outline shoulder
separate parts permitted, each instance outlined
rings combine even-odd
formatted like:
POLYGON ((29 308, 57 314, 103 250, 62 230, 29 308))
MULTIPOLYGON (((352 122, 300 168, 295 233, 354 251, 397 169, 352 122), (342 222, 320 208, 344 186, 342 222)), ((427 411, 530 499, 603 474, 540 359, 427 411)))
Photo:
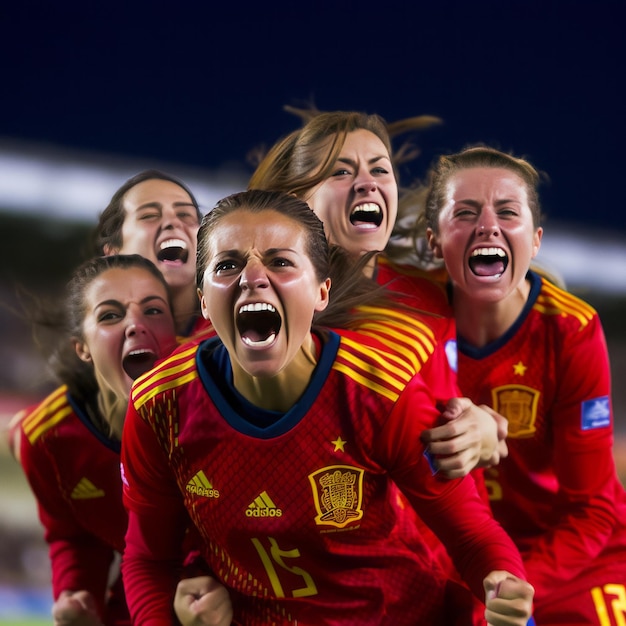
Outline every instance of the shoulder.
POLYGON ((368 306, 361 306, 354 309, 357 316, 353 329, 361 335, 369 337, 382 346, 386 352, 394 353, 398 357, 411 364, 411 368, 417 373, 427 363, 434 353, 442 337, 441 324, 442 318, 432 318, 415 314, 412 309, 368 306), (434 319, 438 320, 436 325, 434 319))
POLYGON ((168 357, 153 369, 140 377, 133 383, 130 396, 131 402, 136 409, 138 409, 159 393, 184 386, 198 377, 196 362, 196 355, 201 343, 193 341, 179 347, 168 357))
POLYGON ((589 303, 557 286, 545 278, 541 277, 541 287, 533 308, 544 316, 551 317, 563 323, 568 323, 578 330, 582 330, 598 319, 597 311, 589 303))
POLYGON ((14 437, 25 438, 31 445, 35 445, 42 437, 54 429, 57 429, 75 414, 69 398, 66 385, 56 389, 39 404, 21 411, 14 416, 9 429, 13 433, 14 437))
POLYGON ((403 265, 392 263, 384 258, 380 258, 377 267, 376 282, 382 286, 385 286, 396 299, 422 312, 439 315, 448 316, 452 315, 449 303, 447 290, 448 276, 445 268, 424 269, 410 265, 403 265))
POLYGON ((358 330, 341 330, 336 332, 340 335, 340 343, 333 368, 350 378, 361 386, 395 401, 399 395, 407 385, 416 375, 421 367, 416 361, 415 355, 412 349, 404 349, 396 343, 388 344, 378 332, 369 333, 358 330))

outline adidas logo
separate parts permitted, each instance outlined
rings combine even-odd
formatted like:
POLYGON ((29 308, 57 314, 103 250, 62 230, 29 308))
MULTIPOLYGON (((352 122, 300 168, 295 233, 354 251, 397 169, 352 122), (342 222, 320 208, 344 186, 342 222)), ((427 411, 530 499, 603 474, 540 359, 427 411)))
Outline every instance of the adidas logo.
POLYGON ((214 488, 201 469, 186 485, 186 490, 190 493, 209 498, 219 498, 220 494, 218 490, 214 488))
POLYGON ((91 499, 103 497, 105 496, 105 492, 101 489, 97 488, 89 479, 83 477, 74 488, 70 496, 73 499, 91 499))
POLYGON ((249 504, 246 510, 246 517, 282 517, 282 510, 276 506, 265 490, 254 499, 254 501, 249 504))

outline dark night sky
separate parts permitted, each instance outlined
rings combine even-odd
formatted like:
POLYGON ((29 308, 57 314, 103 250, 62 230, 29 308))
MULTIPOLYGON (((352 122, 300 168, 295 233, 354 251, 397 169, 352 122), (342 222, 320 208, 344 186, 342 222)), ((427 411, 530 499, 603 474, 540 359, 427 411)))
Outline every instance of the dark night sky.
POLYGON ((356 109, 380 114, 389 121, 418 114, 438 115, 445 124, 422 133, 418 139, 423 151, 410 174, 421 176, 434 156, 480 140, 527 157, 552 180, 541 192, 548 218, 626 232, 624 188, 626 0, 494 2, 365 2, 348 1, 297 3, 255 3, 252 7, 236 2, 129 2, 120 3, 74 3, 24 2, 0 9, 0 75, 3 87, 0 102, 0 138, 20 139, 123 156, 156 158, 204 169, 243 162, 247 152, 260 144, 269 144, 296 126, 296 119, 282 110, 283 105, 314 101, 320 109, 356 109))

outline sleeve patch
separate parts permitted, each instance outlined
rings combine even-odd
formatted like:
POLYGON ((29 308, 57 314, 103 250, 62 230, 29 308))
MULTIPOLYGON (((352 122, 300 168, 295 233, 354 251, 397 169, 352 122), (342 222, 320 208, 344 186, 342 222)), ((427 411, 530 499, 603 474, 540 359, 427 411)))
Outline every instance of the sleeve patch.
POLYGON ((453 372, 458 373, 458 353, 457 344, 456 340, 448 340, 445 345, 445 351, 449 365, 453 372))
POLYGON ((609 396, 603 396, 586 401, 581 404, 581 426, 582 430, 587 430, 610 426, 611 422, 611 417, 609 405, 609 396))

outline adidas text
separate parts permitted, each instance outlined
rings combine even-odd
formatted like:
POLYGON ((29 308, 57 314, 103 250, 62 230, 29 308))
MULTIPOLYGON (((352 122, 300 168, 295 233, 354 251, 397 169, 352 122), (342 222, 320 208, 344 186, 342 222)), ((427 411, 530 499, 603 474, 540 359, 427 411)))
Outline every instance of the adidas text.
POLYGON ((248 508, 246 511, 246 517, 282 517, 282 510, 277 508, 267 508, 261 509, 257 508, 253 509, 248 508))
POLYGON ((206 488, 201 486, 192 484, 188 484, 185 489, 190 493, 209 498, 219 498, 219 490, 210 488, 206 488))

